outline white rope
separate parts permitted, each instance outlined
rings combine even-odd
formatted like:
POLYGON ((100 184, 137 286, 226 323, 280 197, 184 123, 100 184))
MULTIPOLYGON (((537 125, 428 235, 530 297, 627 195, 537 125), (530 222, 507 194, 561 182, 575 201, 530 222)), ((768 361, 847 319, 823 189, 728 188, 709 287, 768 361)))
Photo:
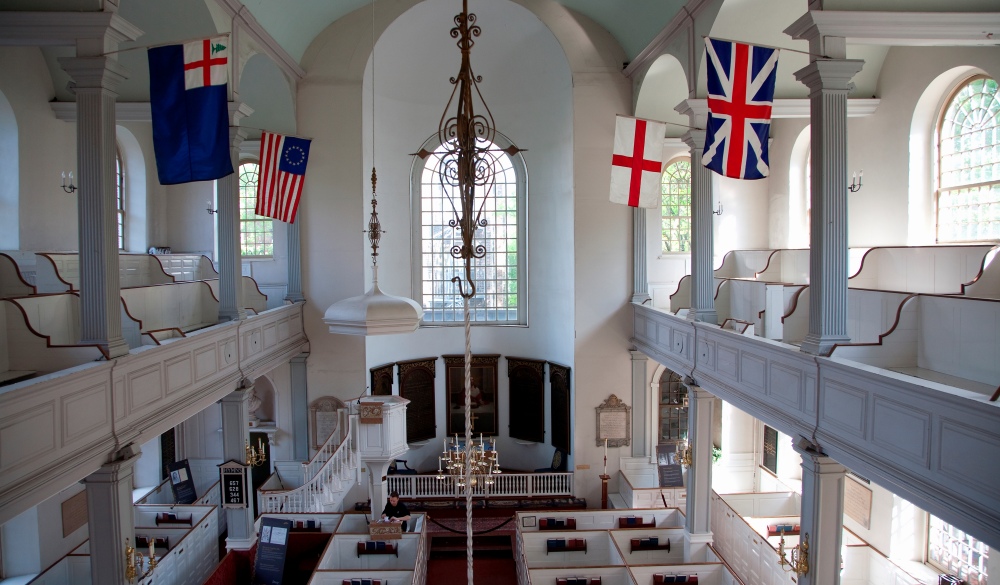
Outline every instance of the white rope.
POLYGON ((464 381, 465 399, 465 471, 466 509, 467 580, 467 585, 473 585, 473 535, 472 512, 473 507, 472 500, 472 482, 471 405, 471 324, 469 299, 463 296, 465 339, 464 381))

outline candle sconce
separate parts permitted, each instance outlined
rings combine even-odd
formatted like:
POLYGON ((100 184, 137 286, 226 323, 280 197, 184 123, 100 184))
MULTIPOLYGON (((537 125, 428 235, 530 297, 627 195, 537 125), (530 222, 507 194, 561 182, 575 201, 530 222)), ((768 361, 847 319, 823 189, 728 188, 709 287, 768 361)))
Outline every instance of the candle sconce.
POLYGON ((207 204, 207 208, 206 210, 209 215, 216 214, 220 211, 217 209, 213 209, 212 204, 210 200, 206 202, 207 204))
POLYGON ((858 172, 852 174, 852 183, 848 187, 849 192, 854 193, 858 192, 862 187, 863 169, 858 172))
POLYGON ((717 207, 712 213, 715 215, 721 216, 723 212, 723 206, 721 202, 720 202, 717 207))
POLYGON ((247 440, 245 445, 246 459, 246 463, 248 466, 255 467, 261 465, 265 460, 265 453, 262 439, 258 439, 258 445, 255 447, 251 446, 247 440))
POLYGON ((684 466, 688 468, 692 467, 693 460, 692 451, 690 443, 687 443, 679 455, 679 462, 684 466))
POLYGON ((73 184, 73 172, 69 172, 67 178, 67 173, 63 171, 62 176, 62 184, 61 186, 65 193, 73 193, 79 188, 73 184))
POLYGON ((130 544, 130 540, 126 537, 125 558, 125 577, 130 584, 134 583, 137 578, 141 581, 152 573, 155 569, 157 565, 157 560, 155 554, 155 538, 150 540, 148 557, 139 552, 130 544))
POLYGON ((779 566, 787 572, 793 572, 801 577, 809 573, 808 556, 808 534, 802 535, 800 544, 795 546, 790 549, 788 558, 786 558, 785 551, 784 530, 780 530, 779 554, 779 566))

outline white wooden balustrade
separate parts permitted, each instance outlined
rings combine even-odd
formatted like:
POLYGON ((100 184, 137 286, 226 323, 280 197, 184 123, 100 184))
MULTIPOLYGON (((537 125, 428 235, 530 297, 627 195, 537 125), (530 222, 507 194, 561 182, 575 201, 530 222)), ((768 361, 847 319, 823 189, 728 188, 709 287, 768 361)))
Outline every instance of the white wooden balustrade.
MULTIPOLYGON (((545 496, 573 496, 573 473, 557 473, 508 473, 472 476, 476 482, 472 490, 474 497, 522 497, 545 496), (488 479, 493 479, 492 485, 485 484, 488 479)), ((458 478, 450 475, 440 480, 433 474, 426 475, 391 475, 387 477, 388 489, 398 491, 402 497, 415 499, 436 498, 453 498, 464 496, 466 490, 457 486, 458 478)))

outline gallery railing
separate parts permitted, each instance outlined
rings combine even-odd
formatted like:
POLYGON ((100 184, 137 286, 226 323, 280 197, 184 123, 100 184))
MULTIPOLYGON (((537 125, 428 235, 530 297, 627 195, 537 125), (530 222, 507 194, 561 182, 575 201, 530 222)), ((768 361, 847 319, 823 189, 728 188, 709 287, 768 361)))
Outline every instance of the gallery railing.
MULTIPOLYGON (((492 475, 492 485, 486 485, 487 476, 474 476, 475 484, 472 489, 474 497, 523 497, 546 496, 573 496, 573 473, 503 473, 492 475)), ((458 488, 456 476, 448 476, 440 480, 433 474, 426 475, 391 475, 387 477, 388 489, 398 491, 403 498, 436 498, 459 497, 465 495, 464 488, 458 488)))

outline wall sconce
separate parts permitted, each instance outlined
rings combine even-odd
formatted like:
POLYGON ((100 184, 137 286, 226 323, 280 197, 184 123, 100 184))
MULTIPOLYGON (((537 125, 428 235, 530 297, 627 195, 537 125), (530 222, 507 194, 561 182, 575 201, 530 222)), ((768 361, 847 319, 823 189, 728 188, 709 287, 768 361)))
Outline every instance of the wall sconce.
POLYGON ((713 210, 713 214, 720 216, 722 215, 723 211, 723 206, 721 202, 718 205, 716 210, 713 210))
POLYGON ((261 465, 265 459, 265 453, 262 439, 258 439, 258 444, 256 447, 250 446, 248 439, 245 445, 246 459, 246 463, 248 466, 255 467, 261 465))
POLYGON ((779 557, 779 565, 787 572, 793 572, 801 577, 809 573, 808 558, 808 534, 802 535, 800 544, 790 549, 790 557, 786 559, 785 551, 784 530, 779 532, 781 538, 778 551, 779 557))
POLYGON ((155 538, 149 538, 148 569, 143 572, 148 558, 141 553, 137 553, 134 547, 130 546, 130 540, 126 537, 125 558, 125 577, 131 585, 137 577, 140 581, 150 575, 155 569, 157 565, 157 560, 155 554, 155 538))
POLYGON ((67 193, 74 193, 78 188, 73 183, 73 173, 72 171, 68 173, 68 180, 67 177, 67 173, 65 172, 62 173, 62 189, 67 193))
POLYGON ((206 212, 211 215, 218 213, 218 209, 213 209, 211 200, 207 200, 209 201, 206 201, 207 207, 206 212))
POLYGON ((693 458, 691 446, 689 441, 679 455, 679 460, 682 465, 688 468, 692 468, 693 458))
POLYGON ((852 174, 852 183, 848 186, 848 190, 852 193, 858 192, 861 189, 862 185, 863 169, 858 172, 852 174))

